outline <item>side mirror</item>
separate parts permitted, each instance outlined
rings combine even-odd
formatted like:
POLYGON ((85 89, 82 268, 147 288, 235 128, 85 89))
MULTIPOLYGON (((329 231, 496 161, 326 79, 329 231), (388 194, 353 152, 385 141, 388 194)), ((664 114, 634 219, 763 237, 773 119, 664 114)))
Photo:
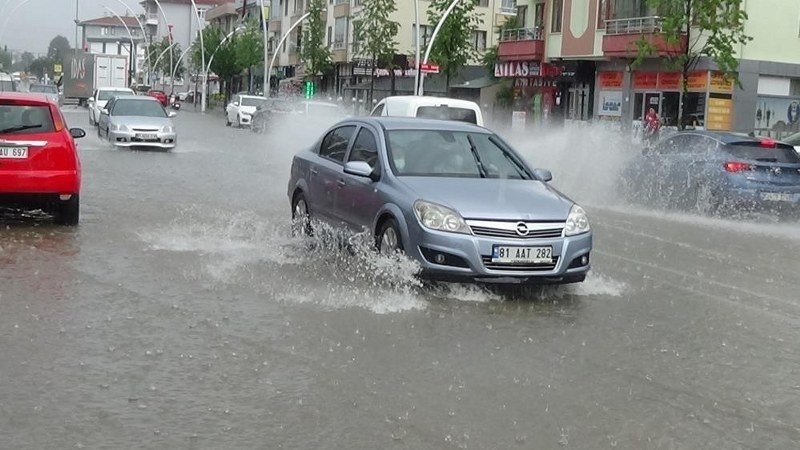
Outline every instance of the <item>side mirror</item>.
POLYGON ((534 169, 533 171, 533 175, 539 180, 544 182, 548 182, 552 180, 553 178, 552 174, 549 170, 545 169, 534 169))
POLYGON ((109 113, 108 109, 104 108, 101 111, 101 115, 108 115, 109 113))
POLYGON ((177 116, 177 112, 173 111, 169 111, 171 112, 168 112, 168 116, 169 118, 173 118, 177 116))
POLYGON ((373 179, 373 169, 370 165, 365 162, 361 161, 350 161, 345 164, 344 168, 344 172, 351 175, 373 179))
POLYGON ((233 102, 233 106, 237 107, 239 106, 239 102, 233 102))
POLYGON ((94 103, 95 100, 94 97, 89 97, 87 101, 89 102, 87 103, 94 103))
POLYGON ((83 129, 79 128, 71 128, 69 131, 71 136, 76 139, 85 137, 86 133, 83 129))

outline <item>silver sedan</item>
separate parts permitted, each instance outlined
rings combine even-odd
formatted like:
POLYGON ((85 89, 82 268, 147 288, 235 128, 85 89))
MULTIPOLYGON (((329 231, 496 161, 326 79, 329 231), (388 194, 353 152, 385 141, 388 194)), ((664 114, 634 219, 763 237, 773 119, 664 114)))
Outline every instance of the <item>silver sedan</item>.
POLYGON ((311 148, 295 156, 291 170, 288 192, 297 231, 311 232, 313 223, 310 218, 369 232, 375 236, 376 246, 382 253, 403 252, 420 264, 424 276, 441 279, 501 283, 570 283, 583 281, 590 267, 592 233, 584 210, 548 184, 552 176, 548 170, 532 168, 498 136, 483 128, 461 122, 381 117, 370 117, 343 121, 333 127, 311 148))
POLYGON ((171 118, 175 116, 174 112, 167 112, 155 98, 144 96, 123 96, 112 98, 102 111, 98 123, 98 136, 107 138, 113 145, 121 147, 147 147, 167 149, 175 148, 177 141, 176 128, 171 118))

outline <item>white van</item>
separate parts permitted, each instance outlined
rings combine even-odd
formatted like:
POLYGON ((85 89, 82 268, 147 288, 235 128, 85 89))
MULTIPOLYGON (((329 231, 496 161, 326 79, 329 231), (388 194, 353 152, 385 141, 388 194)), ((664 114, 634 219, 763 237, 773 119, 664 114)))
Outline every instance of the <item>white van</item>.
POLYGON ((0 71, 0 92, 17 92, 17 82, 13 80, 13 77, 6 73, 0 71))
POLYGON ((475 102, 464 100, 440 97, 424 96, 393 96, 385 98, 379 102, 371 112, 371 116, 417 117, 422 118, 462 121, 482 126, 484 125, 483 117, 480 108, 475 102))

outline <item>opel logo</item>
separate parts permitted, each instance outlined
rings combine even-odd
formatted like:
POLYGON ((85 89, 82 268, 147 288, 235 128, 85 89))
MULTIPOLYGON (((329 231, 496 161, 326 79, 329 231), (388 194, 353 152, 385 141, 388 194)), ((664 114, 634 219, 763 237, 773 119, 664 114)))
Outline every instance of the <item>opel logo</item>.
POLYGON ((526 223, 522 222, 518 222, 516 226, 516 233, 520 236, 526 236, 528 235, 530 231, 526 223))

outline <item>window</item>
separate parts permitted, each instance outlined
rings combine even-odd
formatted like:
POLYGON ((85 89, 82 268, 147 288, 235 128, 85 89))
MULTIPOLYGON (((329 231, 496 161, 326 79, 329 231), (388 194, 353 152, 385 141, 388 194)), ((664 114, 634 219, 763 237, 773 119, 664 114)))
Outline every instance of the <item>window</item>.
POLYGON ((344 49, 345 47, 347 28, 347 17, 340 17, 335 19, 334 26, 334 49, 344 49))
POLYGON ((552 17, 551 26, 551 32, 562 32, 563 4, 563 0, 554 0, 553 3, 552 17))
POLYGON ((370 165, 374 170, 379 166, 378 151, 378 146, 374 134, 366 128, 362 127, 357 136, 352 148, 348 161, 363 161, 370 165))
POLYGON ((114 102, 111 110, 111 115, 116 116, 136 116, 161 118, 168 117, 163 107, 157 101, 147 100, 138 100, 123 99, 114 102))
MULTIPOLYGON (((425 25, 421 25, 420 30, 420 36, 421 40, 420 47, 424 49, 427 47, 428 43, 433 32, 434 28, 433 26, 425 25)), ((415 26, 412 26, 412 46, 416 46, 416 30, 415 26)))
POLYGON ((109 34, 109 28, 104 26, 104 27, 101 28, 101 32, 100 34, 104 36, 109 34))
POLYGON ((332 43, 333 35, 332 27, 328 25, 327 30, 327 45, 330 47, 332 43))
POLYGON ((516 16, 519 27, 526 28, 527 24, 528 5, 521 5, 517 7, 517 12, 516 16))
POLYGON ((539 2, 534 5, 534 12, 535 16, 533 20, 534 20, 534 26, 540 29, 544 29, 545 11, 545 6, 544 2, 539 2))
POLYGON ((350 140, 356 128, 355 126, 344 126, 335 129, 326 135, 321 144, 319 154, 323 157, 339 162, 343 162, 346 151, 350 140))
POLYGON ((295 50, 296 52, 300 52, 302 44, 302 38, 303 34, 302 25, 298 26, 295 32, 296 34, 296 45, 295 50))
POLYGON ((280 0, 274 0, 270 8, 270 19, 272 20, 281 18, 280 17, 280 9, 281 11, 280 4, 280 0))
POLYGON ((19 134, 52 132, 54 127, 49 107, 44 106, 4 105, 0 106, 0 133, 19 134))
POLYGON ((613 0, 599 0, 598 2, 597 29, 605 29, 606 26, 605 21, 610 19, 610 8, 613 4, 613 0))
POLYGON ((373 116, 378 117, 382 115, 384 108, 385 104, 381 103, 383 104, 380 104, 375 108, 371 114, 371 116, 373 116))
POLYGON ((484 51, 486 48, 486 39, 487 35, 486 31, 478 30, 473 30, 472 33, 471 42, 474 49, 478 51, 484 51))
POLYGON ((359 40, 360 28, 361 22, 357 20, 353 20, 352 23, 353 30, 352 41, 353 39, 352 45, 352 49, 353 53, 358 54, 360 49, 360 44, 359 40))
POLYGON ((488 7, 489 0, 479 0, 477 6, 484 7, 488 7))
POLYGON ((289 14, 288 8, 289 4, 289 0, 284 0, 284 16, 288 16, 289 14))

